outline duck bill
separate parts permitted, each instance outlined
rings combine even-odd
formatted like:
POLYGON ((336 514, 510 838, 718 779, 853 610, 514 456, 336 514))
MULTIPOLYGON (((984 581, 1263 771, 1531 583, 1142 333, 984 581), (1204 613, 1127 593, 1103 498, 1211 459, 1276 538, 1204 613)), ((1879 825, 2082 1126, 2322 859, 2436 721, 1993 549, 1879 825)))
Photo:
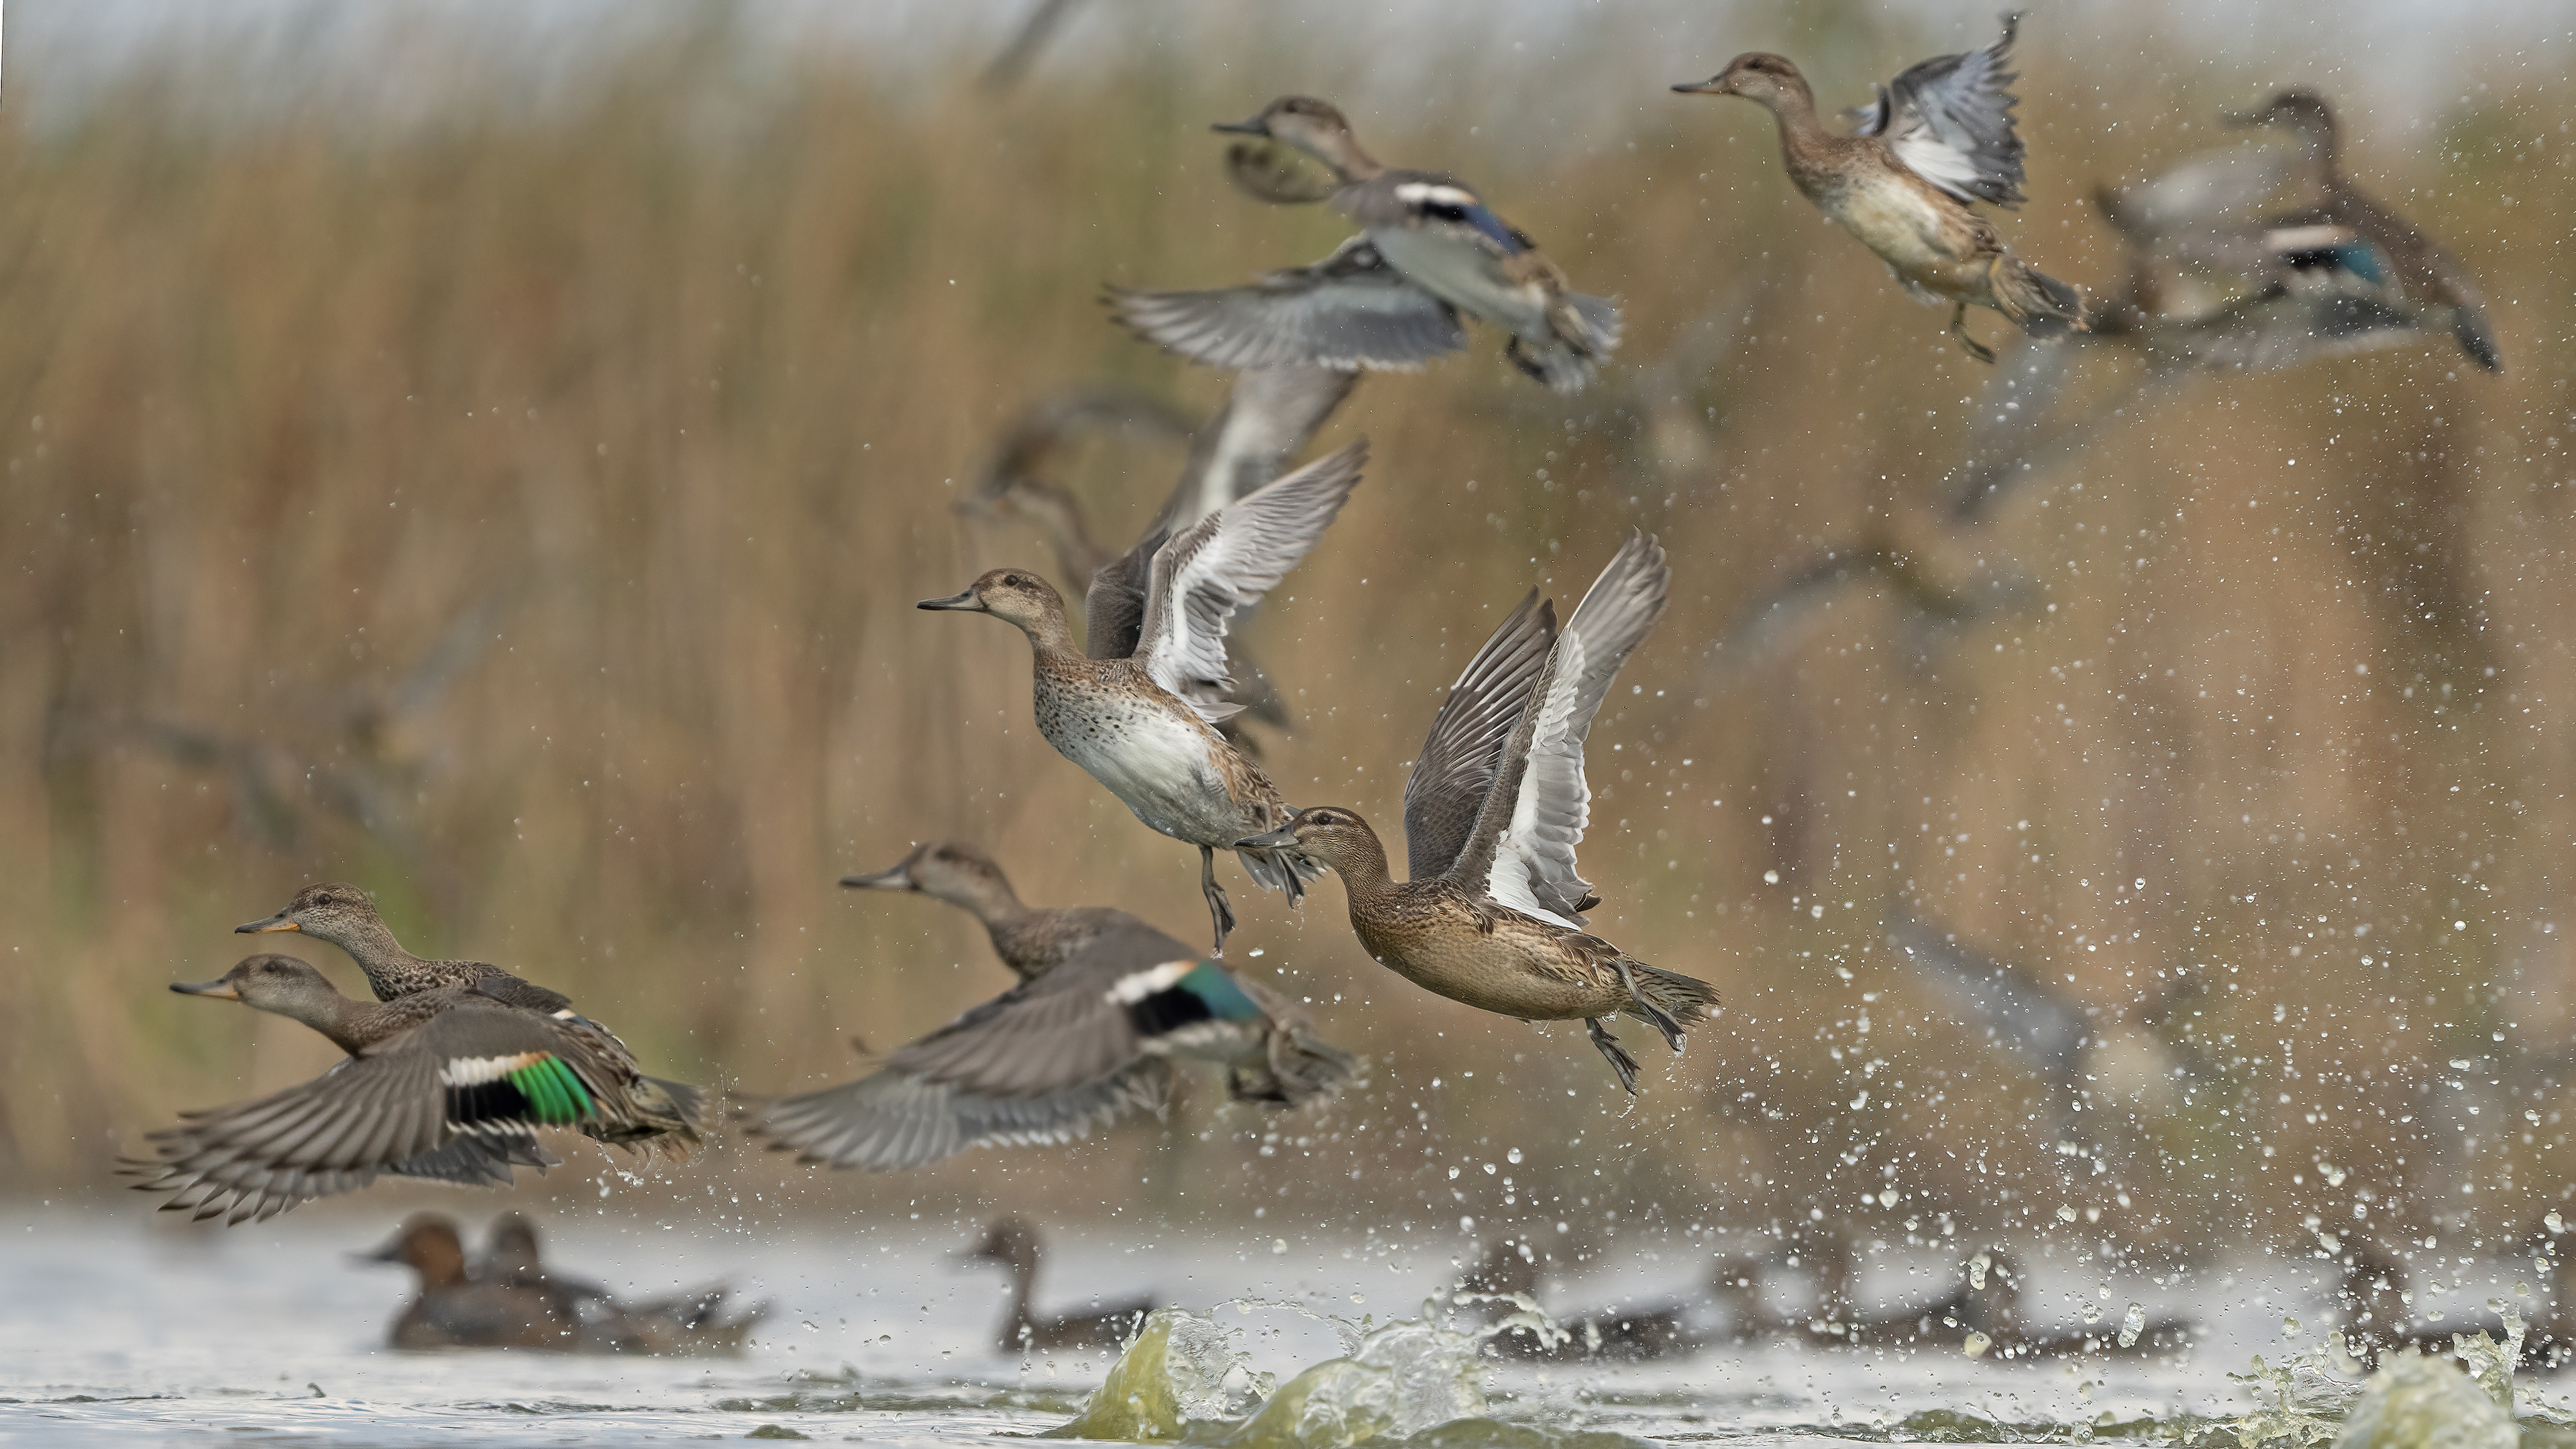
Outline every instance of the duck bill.
POLYGON ((1712 78, 1707 80, 1695 82, 1676 83, 1669 88, 1674 92, 1680 94, 1721 94, 1728 93, 1720 78, 1712 78))
POLYGON ((1235 849, 1294 849, 1298 844, 1294 828, 1291 826, 1263 834, 1241 838, 1235 844, 1235 849))
POLYGON ((241 1000, 236 986, 226 977, 209 981, 196 983, 171 982, 169 989, 175 993, 220 1000, 237 1001, 241 1000))
POLYGON ((1237 122, 1221 122, 1212 124, 1211 130, 1218 133, 1268 137, 1270 133, 1261 118, 1257 116, 1248 120, 1237 122))
POLYGON ((984 606, 971 588, 956 595, 945 598, 919 601, 916 606, 920 610, 943 611, 984 611, 984 606))
POLYGON ((359 1263, 397 1263, 403 1261, 405 1241, 403 1236, 398 1235, 393 1239, 375 1250, 351 1252, 350 1260, 359 1263))
POLYGON ((915 886, 904 864, 875 873, 849 875, 841 878, 838 883, 845 888, 893 890, 913 890, 915 886))
POLYGON ((300 925, 283 912, 271 917, 235 926, 234 932, 238 934, 249 934, 279 932, 301 932, 300 925))

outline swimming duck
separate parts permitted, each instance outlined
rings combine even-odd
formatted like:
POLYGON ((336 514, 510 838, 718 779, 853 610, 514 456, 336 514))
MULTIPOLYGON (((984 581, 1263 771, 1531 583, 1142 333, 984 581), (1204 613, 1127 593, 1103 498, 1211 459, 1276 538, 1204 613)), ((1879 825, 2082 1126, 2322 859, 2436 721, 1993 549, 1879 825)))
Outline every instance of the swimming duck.
POLYGON ((1823 127, 1809 84, 1791 61, 1774 53, 1746 52, 1708 81, 1674 85, 1678 93, 1741 96, 1770 110, 1778 126, 1789 176, 1802 194, 1884 260, 1901 283, 1921 301, 1952 305, 1950 331, 1972 357, 1991 363, 1995 354, 1968 334, 1964 320, 1969 305, 1992 307, 2034 337, 2053 337, 2085 328, 2081 294, 2018 260, 1972 203, 1982 201, 2009 208, 2022 202, 2024 145, 2015 131, 2008 59, 2018 17, 2007 15, 2000 40, 1983 50, 1925 60, 1881 87, 1852 136, 1834 136, 1823 127))
POLYGON ((724 1312, 731 1290, 719 1283, 654 1300, 622 1302, 597 1282, 548 1268, 541 1260, 534 1225, 522 1214, 507 1211, 490 1224, 487 1253, 475 1278, 476 1282, 543 1293, 555 1318, 576 1325, 575 1346, 584 1352, 668 1355, 701 1355, 739 1352, 749 1331, 769 1311, 766 1302, 732 1314, 724 1312))
POLYGON ((2339 1255, 2342 1267, 2335 1296, 2336 1321, 2350 1352, 2365 1365, 2375 1367, 2380 1355, 2410 1348, 2435 1357, 2455 1354, 2454 1336, 2484 1333, 2501 1342, 2507 1335, 2502 1321, 2492 1314, 2428 1319, 2414 1313, 2407 1263, 2372 1239, 2342 1233, 2339 1255))
POLYGON ((1446 174, 1385 167, 1368 155, 1337 108, 1311 97, 1288 95, 1245 122, 1219 124, 1215 130, 1275 140, 1325 163, 1336 179, 1330 189, 1265 188, 1238 152, 1231 174, 1275 202, 1326 200, 1359 223, 1364 233, 1312 266, 1273 273, 1251 286, 1196 292, 1111 291, 1110 298, 1123 321, 1151 340, 1207 366, 1256 367, 1285 364, 1408 370, 1466 344, 1457 315, 1470 315, 1509 332, 1506 355, 1518 369, 1560 393, 1580 392, 1617 345, 1621 319, 1612 303, 1571 291, 1562 270, 1525 234, 1501 221, 1467 185, 1446 174))
POLYGON ((361 1261, 402 1263, 415 1270, 419 1290, 389 1327, 389 1342, 397 1349, 516 1348, 569 1351, 578 1347, 579 1324, 559 1312, 553 1299, 538 1289, 503 1283, 475 1281, 468 1276, 464 1250, 454 1222, 441 1214, 423 1213, 410 1218, 387 1245, 361 1257, 361 1261))
POLYGON ((1238 845, 1246 836, 1276 827, 1290 811, 1267 776, 1217 732, 1215 725, 1239 712, 1225 668, 1224 640, 1234 612, 1266 594, 1312 547, 1359 481, 1365 442, 1345 448, 1212 513, 1153 549, 1136 644, 1124 657, 1089 658, 1074 649, 1063 599, 1042 577, 1021 568, 992 569, 956 596, 922 601, 921 609, 986 612, 1013 624, 1029 638, 1035 659, 1034 710, 1039 730, 1061 753, 1095 777, 1152 829, 1201 848, 1203 893, 1210 909, 1218 955, 1235 919, 1214 873, 1214 851, 1231 848, 1255 882, 1297 900, 1320 869, 1294 852, 1238 845))
POLYGON ((2021 1322, 2019 1306, 2023 1274, 2017 1261, 2001 1249, 1987 1249, 1972 1257, 1967 1264, 1968 1289, 1955 1311, 1958 1321, 1987 1337, 1995 1358, 2013 1363, 2080 1357, 2160 1357, 2188 1347, 2200 1330, 2192 1319, 2170 1318, 2109 1321, 2055 1334, 2034 1334, 2021 1322))
POLYGON ((1012 1305, 996 1336, 996 1345, 1004 1355, 1093 1350, 1116 1353, 1141 1322, 1159 1305, 1151 1296, 1090 1313, 1037 1318, 1030 1309, 1040 1264, 1040 1241, 1033 1227, 1018 1217, 1004 1217, 992 1223, 984 1237, 961 1256, 968 1262, 997 1262, 1007 1267, 1012 1275, 1012 1305))
MULTIPOLYGON (((1262 982, 1233 974, 1132 915, 1104 909, 1042 913, 1023 909, 994 938, 1013 942, 1022 984, 892 1055, 881 1069, 858 1081, 750 1107, 748 1131, 805 1162, 883 1171, 922 1167, 979 1144, 1062 1142, 1138 1110, 1161 1110, 1170 1089, 1169 1060, 1199 1059, 1224 1065, 1232 1100, 1297 1107, 1331 1093, 1357 1068, 1355 1059, 1314 1036, 1304 1015, 1262 982)), ((920 850, 899 871, 937 886, 963 876, 987 903, 1010 890, 997 867, 959 846, 920 850)))
POLYGON ((2464 269, 2412 223, 2361 191, 2341 171, 2338 128, 2326 100, 2311 89, 2283 90, 2255 112, 2229 118, 2239 124, 2278 127, 2297 139, 2312 173, 2317 199, 2315 204, 2271 217, 2268 224, 2287 266, 2298 266, 2296 234, 2308 229, 2324 247, 2337 248, 2342 266, 2368 274, 2376 270, 2385 288, 2428 319, 2445 319, 2460 348, 2483 369, 2501 371, 2501 356, 2484 319, 2482 298, 2464 269), (2355 261, 2343 247, 2342 234, 2348 233, 2366 246, 2371 256, 2355 261), (2284 248, 2278 236, 2289 232, 2294 240, 2284 248))
POLYGON ((151 1134, 156 1157, 124 1164, 139 1190, 175 1194, 165 1207, 235 1224, 272 1217, 312 1198, 358 1190, 385 1172, 467 1182, 507 1182, 507 1164, 549 1165, 533 1134, 541 1127, 576 1128, 599 1140, 647 1153, 695 1143, 699 1129, 674 1095, 696 1090, 643 1077, 615 1038, 578 1015, 533 1013, 484 994, 477 985, 439 986, 383 1003, 351 1001, 308 963, 278 954, 249 957, 212 982, 173 984, 176 992, 239 1003, 307 1024, 350 1055, 310 1083, 240 1105, 187 1115, 181 1125, 151 1134), (424 1161, 453 1165, 453 1171, 424 1170, 424 1161), (456 1145, 469 1136, 484 1142, 471 1150, 456 1145))
MULTIPOLYGON (((1634 1361, 1685 1355, 1701 1347, 1704 1340, 1686 1326, 1687 1311, 1677 1303, 1549 1316, 1563 1337, 1544 1339, 1530 1328, 1515 1324, 1485 1341, 1498 1356, 1517 1360, 1558 1362, 1591 1359, 1634 1361)), ((1524 1244, 1507 1241, 1496 1244, 1459 1282, 1468 1292, 1535 1300, 1538 1283, 1536 1260, 1524 1244)))
POLYGON ((1380 839, 1360 815, 1344 807, 1309 807, 1274 832, 1242 839, 1242 847, 1297 851, 1343 877, 1354 933, 1377 961, 1429 990, 1473 1006, 1530 1021, 1584 1019, 1592 1041, 1630 1094, 1636 1093, 1636 1063, 1603 1026, 1602 1018, 1624 1012, 1651 1023, 1678 1052, 1684 1026, 1704 1018, 1716 992, 1700 980, 1638 962, 1587 929, 1581 914, 1599 902, 1576 872, 1574 852, 1589 816, 1583 742, 1617 670, 1664 608, 1670 573, 1657 542, 1638 532, 1605 568, 1560 634, 1552 605, 1527 596, 1468 664, 1439 710, 1406 789, 1405 812, 1410 880, 1393 881, 1380 839))

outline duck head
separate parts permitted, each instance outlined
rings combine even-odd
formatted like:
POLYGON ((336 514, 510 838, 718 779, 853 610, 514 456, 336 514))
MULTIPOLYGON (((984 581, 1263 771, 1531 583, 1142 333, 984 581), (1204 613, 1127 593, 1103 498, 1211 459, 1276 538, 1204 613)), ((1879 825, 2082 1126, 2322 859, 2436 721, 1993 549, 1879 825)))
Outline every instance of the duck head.
POLYGON ((487 1274, 494 1279, 509 1280, 541 1276, 543 1271, 537 1237, 532 1221, 518 1211, 505 1211, 494 1219, 489 1228, 485 1265, 487 1274))
POLYGON ((2283 90, 2252 111, 2228 113, 2224 118, 2231 125, 2247 127, 2275 127, 2301 140, 2313 157, 2331 158, 2336 151, 2338 130, 2331 108, 2320 93, 2304 87, 2283 90))
POLYGON ((372 1253, 356 1255, 361 1262, 395 1262, 410 1266, 420 1275, 424 1290, 462 1285, 467 1279, 462 1243, 454 1222, 440 1213, 419 1213, 405 1222, 392 1240, 372 1253))
POLYGON ((1011 622, 1035 639, 1058 635, 1069 645, 1070 636, 1062 596, 1042 577, 1028 569, 1003 568, 987 572, 962 592, 951 597, 919 601, 917 607, 924 610, 984 612, 1011 622))
POLYGON ((902 862, 884 871, 843 877, 839 883, 847 888, 912 891, 973 911, 996 904, 1017 905, 1017 897, 1001 868, 987 855, 971 846, 941 840, 919 844, 902 862))
POLYGON ((1721 72, 1706 81, 1675 84, 1671 90, 1683 94, 1731 95, 1751 100, 1776 112, 1786 105, 1801 105, 1812 109, 1812 92, 1797 66, 1785 57, 1769 52, 1748 52, 1733 59, 1721 72))
POLYGON ((1386 866, 1385 850, 1366 821, 1354 811, 1341 807, 1317 806, 1298 811, 1284 828, 1236 841, 1236 848, 1286 850, 1311 858, 1347 875, 1355 871, 1384 873, 1386 866))
POLYGON ((341 946, 386 929, 368 893, 355 885, 334 882, 307 885, 283 908, 273 916, 234 927, 235 933, 300 932, 341 946))
POLYGON ((1253 117, 1243 122, 1218 123, 1212 128, 1220 133, 1255 136, 1277 141, 1324 162, 1345 184, 1370 177, 1384 169, 1358 145, 1347 118, 1332 104, 1312 97, 1291 95, 1278 98, 1253 117))
POLYGON ((172 983, 170 990, 176 993, 236 1002, 292 1019, 311 1022, 330 1019, 348 1001, 317 968, 298 958, 271 953, 247 957, 215 980, 196 983, 172 983))

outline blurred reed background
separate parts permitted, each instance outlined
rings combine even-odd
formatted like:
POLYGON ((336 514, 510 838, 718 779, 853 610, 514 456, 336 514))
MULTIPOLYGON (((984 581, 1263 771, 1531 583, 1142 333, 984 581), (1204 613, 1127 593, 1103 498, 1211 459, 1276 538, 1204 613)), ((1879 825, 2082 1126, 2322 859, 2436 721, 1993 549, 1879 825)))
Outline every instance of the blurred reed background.
MULTIPOLYGON (((1196 1084, 1176 1112, 1066 1151, 983 1152, 908 1178, 823 1177, 742 1152, 672 1185, 824 1210, 1017 1204, 1320 1221, 1756 1225, 1825 1215, 1866 1233, 2015 1232, 2194 1251, 2365 1221, 2386 1234, 2509 1232, 2567 1193, 2558 1063, 2569 1033, 2576 757, 2552 717, 2576 692, 2569 626, 2569 83, 2504 80, 2415 118, 2344 92, 2356 176, 2432 228, 2486 285, 2508 371, 2476 375, 2446 340, 2160 394, 2002 496, 1965 565, 2026 581, 2010 608, 1949 622, 1865 581, 1755 637, 1744 611, 1818 554, 1940 505, 1987 373, 1791 190, 1758 110, 1597 87, 1638 67, 1611 31, 1585 57, 1474 50, 1413 105, 1373 92, 1356 119, 1381 155, 1458 170, 1630 320, 1605 385, 1562 404, 1507 371, 1494 338, 1421 376, 1371 376, 1324 440, 1372 438, 1368 482, 1248 634, 1302 717, 1267 759, 1289 797, 1395 817, 1405 770, 1447 680, 1532 582, 1570 602, 1632 524, 1672 546, 1677 597, 1591 737, 1598 922, 1639 956, 1719 982, 1728 1008, 1627 1107, 1576 1029, 1503 1023, 1404 985, 1358 951, 1330 881, 1297 918, 1222 865, 1245 919, 1232 955, 1310 997, 1327 1036, 1374 1059, 1368 1086, 1311 1115, 1267 1118, 1196 1084), (2063 1078, 1993 1046, 1887 944, 1894 904, 2083 1004, 2094 1038, 2063 1078)), ((1100 46, 1002 98, 975 89, 976 54, 927 56, 900 85, 830 53, 766 55, 720 21, 648 35, 531 104, 368 128, 320 108, 216 121, 222 76, 177 67, 32 129, 0 110, 0 414, 7 524, 0 599, 0 1179, 26 1193, 105 1190, 113 1153, 173 1115, 309 1076, 334 1054, 300 1026, 166 995, 244 954, 227 932, 316 878, 363 882, 416 950, 486 957, 572 994, 663 1070, 760 1090, 833 1080, 1007 984, 971 921, 932 903, 834 889, 932 836, 988 844, 1033 902, 1122 904, 1191 939, 1204 929, 1190 850, 1147 832, 1033 731, 1023 642, 995 623, 914 612, 990 565, 1051 562, 1035 535, 953 512, 1001 425, 1055 388, 1114 383, 1204 412, 1223 388, 1106 323, 1099 284, 1216 285, 1329 250, 1340 220, 1235 196, 1206 127, 1288 89, 1357 88, 1363 60, 1312 43, 1202 59, 1100 46)), ((2020 55, 2033 199, 2003 230, 2036 265, 2099 289, 2121 269, 2087 192, 2211 143, 2216 112, 2307 74, 2285 60, 2104 65, 2169 41, 2031 26, 2020 55)), ((1788 49, 1843 103, 1911 59, 1988 38, 1843 9, 1713 31, 1654 75, 1694 79, 1756 43, 1788 49)), ((1070 480, 1122 542, 1167 488, 1178 452, 1114 438, 1086 448, 1070 480)), ((2129 364, 2088 354, 2077 392, 2106 394, 2129 364)))

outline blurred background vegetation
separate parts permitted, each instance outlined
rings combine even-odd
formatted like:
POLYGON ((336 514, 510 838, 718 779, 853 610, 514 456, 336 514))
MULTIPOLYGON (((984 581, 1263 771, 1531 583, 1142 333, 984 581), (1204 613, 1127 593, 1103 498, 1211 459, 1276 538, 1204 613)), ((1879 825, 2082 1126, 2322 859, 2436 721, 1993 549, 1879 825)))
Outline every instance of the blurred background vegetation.
MULTIPOLYGON (((1322 442, 1369 436, 1374 464, 1343 519, 1247 631, 1302 720, 1266 757, 1287 795, 1391 818, 1439 693, 1492 623, 1533 582, 1570 601, 1632 525, 1672 547, 1677 595, 1593 733, 1595 924, 1644 959, 1715 980, 1728 1006, 1627 1105, 1575 1028, 1502 1022, 1413 989, 1366 960, 1328 882, 1298 917, 1224 868, 1246 920, 1231 955, 1310 999, 1326 1036, 1373 1059, 1368 1085, 1309 1115, 1263 1116, 1196 1083, 1174 1112, 1067 1150, 976 1154, 910 1177, 825 1176, 733 1151, 665 1188, 837 1211, 1002 1204, 1327 1222, 1755 1226, 1821 1218, 1867 1235, 2004 1232, 2192 1252, 2330 1228, 2503 1234, 2568 1196, 2559 1058, 2570 1033, 2576 753, 2552 717, 2573 698, 2568 82, 2506 76, 2408 114, 2344 92, 2355 176, 2429 225, 2484 282, 2508 371, 2476 374, 2446 340, 2151 394, 1947 537, 1959 567, 2017 581, 2003 606, 1955 619, 1865 578, 1755 632, 1746 611, 1815 558, 1941 507, 1988 374, 1790 189, 1759 111, 1638 90, 1616 26, 1540 57, 1498 39, 1413 89, 1362 83, 1368 56, 1246 24, 1229 54, 1119 45, 1096 43, 997 95, 962 48, 895 67, 761 45, 705 17, 627 38, 529 100, 352 121, 353 107, 240 105, 241 75, 179 61, 77 106, 0 112, 0 551, 0 1180, 25 1193, 105 1192, 113 1154, 173 1115, 310 1076, 335 1054, 300 1026, 166 995, 244 954, 228 932, 316 878, 363 882, 415 950, 488 958, 573 995, 667 1073, 769 1091, 830 1081, 1008 984, 962 913, 833 887, 935 836, 985 843, 1034 903, 1117 903, 1191 939, 1204 928, 1190 850, 1147 832, 1033 731, 1023 643, 1003 627, 912 610, 997 564, 1050 562, 1037 535, 952 509, 1017 411, 1067 385, 1122 385, 1203 413, 1224 387, 1108 324, 1100 285, 1211 286, 1326 252, 1339 218, 1260 207, 1226 188, 1206 125, 1294 88, 1348 96, 1379 154, 1463 174, 1629 322, 1603 386, 1561 403, 1508 371, 1495 338, 1422 375, 1369 377, 1322 442), (1888 944, 1895 915, 2005 963, 2087 1013, 2088 1043, 2056 1072, 1997 1045, 1888 944)), ((2176 41, 2030 24, 2020 54, 2032 201, 2002 227, 2037 266, 2098 289, 2122 268, 2087 194, 2211 143, 2216 113, 2311 74, 2247 59, 2105 65, 2176 41)), ((1984 42, 1991 21, 1936 25, 1839 8, 1712 27, 1689 54, 1647 50, 1655 81, 1699 78, 1754 44, 1794 53, 1837 105, 1916 57, 1984 42)), ((1087 444, 1070 477, 1111 538, 1141 526, 1181 460, 1160 443, 1087 444)), ((2087 354, 2076 399, 2114 392, 2129 362, 2087 354)))

